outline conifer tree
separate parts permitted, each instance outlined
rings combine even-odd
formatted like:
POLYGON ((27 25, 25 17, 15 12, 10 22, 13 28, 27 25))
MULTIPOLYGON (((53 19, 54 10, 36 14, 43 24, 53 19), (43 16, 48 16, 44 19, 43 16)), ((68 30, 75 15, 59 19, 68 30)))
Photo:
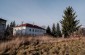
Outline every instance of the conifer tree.
POLYGON ((54 23, 53 22, 52 31, 52 35, 55 36, 56 36, 56 28, 54 23))
POLYGON ((9 28, 9 24, 8 24, 5 31, 5 35, 6 37, 9 36, 10 33, 8 32, 10 31, 9 28))
POLYGON ((64 35, 66 37, 73 33, 75 31, 79 29, 80 25, 77 24, 79 24, 79 20, 76 19, 77 15, 76 14, 71 6, 69 6, 69 8, 68 6, 64 12, 64 15, 62 20, 61 21, 62 28, 62 32, 64 35))
POLYGON ((57 37, 61 37, 62 36, 60 28, 59 23, 57 23, 56 31, 56 35, 57 37))
POLYGON ((6 34, 6 36, 13 35, 13 27, 17 26, 16 25, 15 21, 11 22, 11 23, 7 25, 5 36, 6 34))
POLYGON ((48 26, 46 30, 47 34, 51 35, 51 30, 49 26, 48 26))
POLYGON ((15 27, 16 25, 16 24, 14 20, 12 25, 14 26, 11 27, 15 27))

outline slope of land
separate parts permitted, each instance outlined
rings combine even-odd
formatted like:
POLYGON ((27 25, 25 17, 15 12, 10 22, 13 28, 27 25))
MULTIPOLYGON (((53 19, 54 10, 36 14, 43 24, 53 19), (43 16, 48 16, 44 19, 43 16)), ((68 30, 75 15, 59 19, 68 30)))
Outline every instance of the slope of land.
POLYGON ((85 55, 85 37, 77 38, 55 38, 47 36, 43 36, 39 37, 18 37, 12 40, 0 43, 0 55, 85 55))

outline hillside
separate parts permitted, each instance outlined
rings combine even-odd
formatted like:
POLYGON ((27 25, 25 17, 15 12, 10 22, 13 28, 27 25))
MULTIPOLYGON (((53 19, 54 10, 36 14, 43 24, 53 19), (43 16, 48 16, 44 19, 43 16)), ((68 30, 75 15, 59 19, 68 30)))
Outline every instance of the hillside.
POLYGON ((18 37, 12 40, 0 43, 0 55, 85 55, 85 37, 77 38, 65 38, 67 39, 63 38, 55 38, 47 36, 43 36, 41 37, 21 37, 23 38, 18 37))

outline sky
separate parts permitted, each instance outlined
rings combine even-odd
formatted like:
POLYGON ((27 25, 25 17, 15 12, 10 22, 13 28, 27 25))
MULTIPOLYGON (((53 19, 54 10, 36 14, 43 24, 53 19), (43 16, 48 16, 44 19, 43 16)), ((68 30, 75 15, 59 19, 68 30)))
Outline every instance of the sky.
POLYGON ((80 25, 81 23, 84 27, 85 25, 85 0, 0 0, 0 17, 7 20, 7 24, 11 23, 10 22, 15 20, 17 24, 21 24, 22 22, 25 23, 29 23, 33 24, 33 23, 40 26, 44 26, 42 25, 48 26, 48 25, 52 26, 53 23, 57 24, 58 23, 63 19, 62 17, 64 14, 63 13, 66 8, 66 7, 71 6, 72 6, 75 12, 76 12, 77 18, 79 21, 80 19, 80 25))

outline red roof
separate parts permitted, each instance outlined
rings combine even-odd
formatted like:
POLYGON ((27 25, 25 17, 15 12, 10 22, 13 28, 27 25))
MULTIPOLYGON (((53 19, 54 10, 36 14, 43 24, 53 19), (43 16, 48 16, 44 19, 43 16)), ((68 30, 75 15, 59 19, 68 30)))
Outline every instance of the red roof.
POLYGON ((41 29, 45 30, 45 29, 36 25, 31 24, 27 23, 26 24, 22 24, 18 26, 15 27, 22 27, 22 26, 34 28, 41 29))

